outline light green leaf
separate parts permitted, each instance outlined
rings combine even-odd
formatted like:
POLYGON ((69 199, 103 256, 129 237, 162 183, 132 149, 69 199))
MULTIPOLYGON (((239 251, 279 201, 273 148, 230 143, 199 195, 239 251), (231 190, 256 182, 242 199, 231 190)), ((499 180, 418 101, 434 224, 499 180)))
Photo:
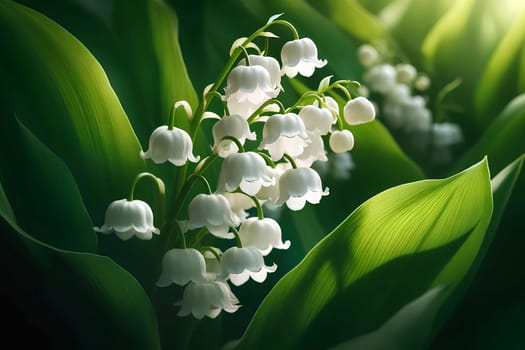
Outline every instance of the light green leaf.
POLYGON ((523 142, 523 135, 525 135, 525 94, 515 97, 495 119, 486 130, 478 142, 465 153, 456 164, 455 169, 460 169, 474 160, 486 155, 490 160, 491 169, 494 171, 499 171, 512 161, 525 152, 525 142, 523 142))
POLYGON ((330 0, 326 1, 318 0, 309 0, 307 1, 320 12, 329 18, 346 31, 350 35, 360 41, 365 42, 372 42, 378 39, 382 39, 386 34, 384 27, 375 16, 371 15, 357 0, 330 0))
POLYGON ((507 103, 512 96, 525 91, 518 91, 518 83, 517 79, 519 70, 519 61, 521 57, 521 52, 525 43, 525 7, 520 12, 519 16, 513 23, 504 37, 500 38, 499 44, 496 48, 483 72, 480 80, 475 92, 474 100, 477 113, 486 125, 493 119, 495 114, 507 103))
MULTIPOLYGON (((0 228, 2 232, 2 254, 12 255, 8 269, 13 274, 19 294, 31 293, 31 304, 40 306, 32 310, 31 317, 32 322, 47 322, 51 319, 55 321, 45 327, 55 327, 56 336, 54 345, 59 348, 122 349, 160 349, 157 325, 152 306, 143 289, 131 275, 108 258, 88 253, 77 253, 53 248, 32 238, 19 227, 9 218, 2 215, 0 219, 0 228)), ((20 298, 19 303, 28 303, 20 298)))
POLYGON ((69 250, 94 252, 96 248, 96 237, 92 228, 92 224, 84 205, 76 183, 70 171, 60 159, 36 138, 30 131, 9 115, 2 115, 0 122, 0 148, 8 151, 0 154, 0 181, 4 187, 6 199, 9 198, 10 206, 15 214, 9 213, 9 208, 4 212, 11 217, 16 217, 17 223, 27 231, 37 234, 36 238, 55 247, 69 250))
POLYGON ((440 304, 446 288, 442 286, 437 286, 403 307, 377 330, 355 338, 332 348, 331 350, 407 350, 424 349, 432 330, 433 321, 440 304))
POLYGON ((486 160, 452 177, 441 180, 426 180, 399 186, 380 193, 363 204, 329 235, 315 246, 300 264, 278 282, 260 306, 241 339, 238 348, 246 349, 269 348, 278 345, 285 348, 293 348, 307 345, 320 348, 334 345, 344 340, 376 329, 404 305, 430 288, 459 281, 468 273, 481 245, 492 214, 492 198, 486 160), (341 325, 340 319, 346 320, 345 325, 341 325))
POLYGON ((125 196, 135 174, 143 170, 144 164, 138 155, 140 147, 123 109, 109 83, 106 75, 97 61, 83 45, 68 32, 46 17, 30 9, 11 1, 0 1, 0 32, 9 33, 9 39, 0 41, 0 61, 2 101, 43 143, 67 164, 76 179, 86 206, 94 221, 99 222, 103 220, 104 206, 113 200, 125 196))
MULTIPOLYGON (((174 103, 179 100, 187 100, 195 111, 197 104, 197 96, 188 75, 179 44, 178 37, 178 20, 176 15, 163 0, 118 0, 114 2, 113 15, 113 27, 117 33, 119 49, 122 57, 122 64, 126 66, 131 77, 130 81, 133 87, 133 96, 127 96, 126 102, 136 107, 132 122, 138 125, 141 143, 146 147, 151 132, 160 125, 167 125, 169 115, 174 103)), ((176 121, 176 126, 187 130, 189 125, 189 119, 180 117, 176 121)))

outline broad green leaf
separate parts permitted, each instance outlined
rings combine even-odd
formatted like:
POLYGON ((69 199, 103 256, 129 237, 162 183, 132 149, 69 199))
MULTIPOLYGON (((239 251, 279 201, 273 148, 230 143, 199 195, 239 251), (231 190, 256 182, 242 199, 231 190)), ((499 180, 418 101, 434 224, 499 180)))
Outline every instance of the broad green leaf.
POLYGON ((20 298, 17 302, 26 303, 21 297, 31 295, 31 305, 39 305, 31 313, 31 321, 36 322, 48 322, 46 326, 54 330, 58 335, 56 339, 58 348, 95 349, 119 349, 123 348, 138 349, 160 349, 157 326, 153 308, 143 289, 131 275, 108 258, 88 253, 77 253, 53 248, 32 238, 10 219, 2 215, 0 219, 0 227, 3 231, 2 240, 2 254, 12 256, 8 268, 15 278, 15 286, 3 286, 7 288, 16 288, 20 298))
POLYGON ((371 42, 383 38, 386 34, 385 30, 380 22, 372 15, 356 0, 331 0, 327 1, 313 0, 308 0, 318 11, 332 20, 346 31, 350 35, 360 41, 365 42, 371 42))
POLYGON ((492 200, 487 163, 485 160, 458 174, 444 180, 426 180, 399 186, 380 193, 363 204, 329 235, 315 246, 300 264, 279 281, 261 304, 240 341, 238 348, 246 349, 269 348, 278 344, 284 348, 294 348, 307 345, 320 348, 334 345, 344 340, 376 329, 404 305, 430 288, 440 285, 454 283, 461 280, 469 270, 483 241, 492 214, 492 200), (342 325, 340 319, 345 319, 346 323, 342 325))
POLYGON ((493 121, 476 144, 467 151, 456 164, 455 169, 460 169, 474 160, 480 157, 487 155, 490 161, 490 166, 493 171, 499 171, 512 161, 525 152, 525 144, 522 137, 525 133, 525 94, 515 97, 493 121))
POLYGON ((140 147, 123 109, 109 83, 106 75, 97 61, 83 45, 69 33, 50 19, 30 9, 11 1, 0 1, 0 32, 9 33, 8 39, 0 41, 0 60, 2 100, 16 115, 46 146, 66 163, 77 181, 86 206, 94 221, 98 223, 103 220, 105 206, 113 200, 124 197, 127 193, 134 176, 143 169, 144 164, 138 155, 140 147))
POLYGON ((407 55, 411 63, 417 65, 421 64, 420 60, 421 54, 421 45, 426 35, 432 27, 450 7, 454 0, 397 0, 392 2, 381 11, 378 15, 379 18, 399 44, 405 55, 407 55))
MULTIPOLYGON (((114 4, 112 22, 117 35, 121 61, 129 73, 133 96, 127 96, 126 102, 136 107, 133 122, 139 126, 141 143, 146 147, 149 136, 156 127, 167 124, 168 118, 174 103, 178 100, 186 99, 195 110, 197 103, 197 97, 187 73, 178 40, 178 20, 175 14, 164 1, 152 0, 141 0, 125 1, 117 0, 114 4)), ((176 121, 176 126, 187 129, 190 123, 184 113, 180 113, 180 117, 176 121)))
POLYGON ((437 87, 442 86, 457 78, 462 79, 462 86, 454 93, 455 103, 459 102, 466 109, 463 114, 473 119, 469 122, 476 124, 465 128, 468 136, 476 132, 479 127, 483 126, 483 120, 476 119, 474 112, 474 92, 478 85, 481 75, 495 50, 511 27, 512 23, 516 23, 519 19, 517 15, 524 9, 523 4, 510 0, 506 1, 486 0, 479 1, 471 0, 462 0, 456 2, 441 18, 426 36, 422 46, 423 57, 427 64, 427 68, 434 78, 433 85, 437 87))
POLYGON ((12 208, 9 202, 6 194, 1 183, 0 184, 0 214, 4 217, 10 218, 14 222, 16 221, 15 218, 12 208))
POLYGON ((389 350, 400 349, 407 350, 424 349, 427 343, 432 330, 434 318, 439 308, 441 298, 446 290, 445 286, 439 286, 430 290, 421 296, 404 306, 393 316, 378 329, 370 333, 355 338, 351 340, 333 347, 331 350, 389 350))
POLYGON ((477 113, 486 125, 493 119, 495 114, 517 93, 525 92, 524 90, 519 91, 517 78, 519 71, 519 63, 521 58, 521 52, 525 43, 525 7, 520 12, 519 16, 514 22, 495 50, 482 74, 480 81, 475 91, 474 100, 477 113))
POLYGON ((18 224, 28 232, 35 232, 37 239, 54 247, 76 251, 85 251, 94 252, 96 248, 96 238, 91 221, 85 208, 76 183, 69 170, 59 158, 37 139, 30 131, 9 115, 2 115, 0 122, 0 147, 5 150, 11 150, 0 154, 0 179, 12 208, 18 224))

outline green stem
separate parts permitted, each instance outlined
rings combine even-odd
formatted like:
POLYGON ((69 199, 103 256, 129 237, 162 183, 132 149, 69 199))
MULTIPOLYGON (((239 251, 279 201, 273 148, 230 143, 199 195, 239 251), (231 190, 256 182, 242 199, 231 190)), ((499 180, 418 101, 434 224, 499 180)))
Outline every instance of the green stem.
POLYGON ((222 137, 221 141, 224 140, 229 140, 234 142, 238 148, 238 149, 240 153, 244 153, 245 151, 245 150, 242 144, 236 137, 229 135, 222 137))
POLYGON ((295 103, 285 111, 288 112, 292 111, 300 106, 306 98, 312 97, 319 101, 319 103, 322 103, 323 99, 322 95, 320 95, 320 93, 316 91, 308 91, 304 93, 303 93, 295 103))
POLYGON ((297 166, 294 160, 291 156, 286 153, 284 153, 283 157, 291 164, 293 169, 297 169, 297 166))
POLYGON ((263 111, 265 107, 272 104, 276 104, 279 106, 280 110, 281 113, 285 113, 285 108, 281 101, 278 100, 274 98, 273 98, 266 101, 260 106, 250 115, 248 119, 247 118, 248 123, 252 123, 257 117, 263 111))
POLYGON ((268 164, 273 168, 277 167, 276 166, 276 165, 272 160, 266 153, 259 151, 256 152, 263 157, 267 163, 268 164))
POLYGON ((251 66, 249 55, 246 48, 242 45, 238 47, 242 50, 242 53, 246 62, 245 63, 246 66, 251 66))
POLYGON ((299 39, 299 34, 296 28, 289 22, 285 20, 278 20, 280 19, 276 20, 267 25, 268 27, 271 25, 275 24, 282 25, 286 27, 292 32, 294 39, 295 40, 299 39))
POLYGON ((209 246, 205 246, 205 247, 200 248, 200 251, 204 253, 205 252, 207 251, 213 254, 216 259, 220 262, 221 261, 221 257, 220 256, 213 248, 214 247, 209 246))
POLYGON ((250 196, 250 197, 254 203, 257 211, 257 215, 259 220, 265 219, 264 218, 264 213, 261 205, 258 199, 254 196, 250 196))
POLYGON ((188 181, 193 181, 197 179, 201 181, 204 185, 208 194, 212 194, 212 191, 208 181, 207 180, 204 176, 195 173, 189 176, 188 181))
POLYGON ((230 227, 235 237, 236 241, 236 245, 238 248, 242 248, 243 247, 239 234, 238 230, 234 227, 230 227))

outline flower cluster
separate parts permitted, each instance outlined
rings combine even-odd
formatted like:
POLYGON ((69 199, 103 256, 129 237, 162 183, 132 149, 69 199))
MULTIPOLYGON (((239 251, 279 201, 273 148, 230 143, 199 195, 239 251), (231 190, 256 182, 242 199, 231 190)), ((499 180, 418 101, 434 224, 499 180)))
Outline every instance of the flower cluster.
MULTIPOLYGON (((277 221, 264 215, 263 203, 300 211, 307 203, 316 204, 330 192, 323 187, 320 175, 310 166, 316 161, 326 161, 325 139, 334 153, 341 154, 353 149, 354 137, 344 124, 354 125, 369 122, 375 118, 374 106, 364 97, 352 98, 346 86, 355 82, 342 80, 330 83, 330 77, 323 79, 317 90, 304 93, 292 106, 286 108, 277 98, 283 90, 281 83, 283 77, 312 76, 315 70, 324 66, 328 62, 319 59, 315 43, 310 38, 300 38, 295 28, 288 22, 275 17, 249 37, 234 41, 229 60, 217 81, 205 89, 202 101, 194 113, 186 101, 176 102, 167 124, 154 130, 149 139, 149 149, 140 153, 141 157, 159 163, 169 162, 179 167, 177 180, 182 186, 174 186, 172 198, 165 222, 159 222, 161 235, 177 235, 179 246, 168 247, 162 262, 162 271, 156 286, 165 287, 175 284, 184 287, 179 316, 192 315, 197 318, 215 317, 223 310, 231 313, 239 309, 239 303, 228 283, 239 286, 251 280, 261 283, 278 268, 276 264, 267 265, 264 259, 274 249, 289 249, 290 241, 283 241, 281 227, 277 221), (269 43, 269 39, 278 37, 266 30, 276 24, 291 29, 294 39, 285 43, 281 49, 281 62, 259 49, 254 40, 261 37, 269 43), (193 141, 202 119, 213 119, 211 153, 202 158, 193 154, 193 141), (174 127, 175 113, 181 108, 192 121, 190 131, 174 127), (234 244, 223 251, 216 246, 202 245, 202 239, 189 239, 205 235, 213 241, 222 240, 234 240, 234 244), (214 192, 205 175, 212 162, 220 162, 221 166, 214 192), (191 191, 196 181, 201 181, 207 190, 190 198, 191 191), (210 103, 217 96, 223 106, 220 113, 211 110, 210 103), (188 162, 198 163, 191 174, 187 175, 188 162), (250 216, 251 208, 255 208, 256 216, 250 216), (187 215, 181 214, 187 203, 187 215), (328 93, 340 99, 340 104, 328 93), (263 124, 255 129, 255 123, 263 124)), ((105 224, 96 230, 105 233, 115 232, 122 240, 136 236, 141 239, 152 239, 152 233, 159 234, 159 229, 154 226, 152 210, 145 202, 133 199, 134 186, 142 178, 148 177, 155 180, 164 199, 164 186, 162 180, 149 173, 141 173, 135 181, 129 198, 115 201, 107 207, 105 224)))
POLYGON ((391 129, 399 133, 405 138, 410 138, 412 142, 406 142, 414 151, 425 150, 429 152, 433 162, 438 164, 447 162, 451 159, 450 148, 461 143, 463 139, 460 127, 456 124, 448 122, 433 122, 433 114, 427 105, 427 100, 421 94, 430 87, 430 80, 428 76, 417 71, 415 67, 407 63, 392 65, 381 55, 375 47, 366 44, 359 47, 358 52, 358 58, 360 62, 366 69, 363 79, 365 84, 361 87, 360 91, 363 96, 375 95, 374 102, 382 102, 381 108, 376 104, 376 108, 380 110, 380 115, 391 129))

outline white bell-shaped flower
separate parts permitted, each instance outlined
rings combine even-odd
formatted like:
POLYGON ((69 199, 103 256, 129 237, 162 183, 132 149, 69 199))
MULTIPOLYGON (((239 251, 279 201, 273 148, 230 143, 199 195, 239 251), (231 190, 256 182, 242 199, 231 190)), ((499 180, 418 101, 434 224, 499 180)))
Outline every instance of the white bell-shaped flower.
POLYGON ((422 91, 423 91, 427 90, 430 86, 431 82, 429 77, 428 76, 424 74, 420 74, 415 80, 414 82, 414 86, 417 90, 422 91))
POLYGON ((259 219, 255 217, 251 217, 242 223, 239 230, 239 236, 244 247, 253 246, 260 250, 263 256, 269 255, 273 248, 280 249, 287 249, 291 246, 289 240, 282 242, 282 234, 280 226, 274 219, 268 218, 259 219))
POLYGON ((333 152, 337 153, 341 153, 349 151, 353 149, 354 145, 354 135, 348 130, 346 129, 341 131, 334 131, 330 136, 329 143, 331 148, 333 152))
POLYGON ((302 153, 294 159, 297 166, 300 167, 310 167, 315 161, 319 161, 323 162, 328 160, 326 154, 323 138, 317 133, 307 131, 308 139, 308 143, 306 144, 302 153))
POLYGON ((272 179, 268 172, 266 163, 262 156, 254 152, 246 152, 242 153, 232 153, 224 159, 219 177, 217 189, 218 192, 230 191, 231 192, 239 188, 248 195, 253 196, 260 190, 263 185, 268 186, 272 184, 272 179))
POLYGON ((157 286, 162 287, 166 287, 173 283, 183 286, 190 282, 206 282, 212 278, 213 276, 206 273, 206 266, 203 254, 197 250, 192 248, 180 249, 175 248, 168 251, 165 254, 162 261, 162 271, 157 286))
POLYGON ((169 161, 177 166, 182 166, 189 160, 192 162, 198 162, 201 157, 193 155, 193 146, 191 138, 187 132, 181 129, 174 127, 173 129, 169 130, 168 126, 160 126, 154 130, 149 139, 149 149, 145 152, 141 151, 140 156, 144 159, 150 159, 157 164, 169 161))
POLYGON ((259 283, 263 282, 266 278, 269 271, 271 273, 276 271, 278 265, 266 266, 261 252, 255 247, 245 247, 241 248, 235 247, 231 247, 224 252, 221 258, 221 273, 217 278, 220 280, 224 280, 229 278, 234 285, 239 286, 247 282, 250 278, 259 283))
POLYGON ((277 205, 287 204, 288 208, 292 210, 301 210, 307 201, 310 203, 315 204, 319 203, 322 197, 329 194, 327 187, 323 192, 320 176, 316 171, 310 168, 297 168, 285 171, 279 178, 279 197, 276 202, 277 205))
POLYGON ((276 96, 279 90, 272 87, 271 78, 269 72, 263 67, 259 65, 247 66, 240 65, 232 69, 228 75, 224 98, 227 102, 227 104, 230 114, 236 114, 247 118, 265 101, 276 96))
POLYGON ((274 182, 272 185, 262 187, 260 191, 256 195, 257 199, 264 201, 269 201, 273 203, 276 201, 279 195, 279 178, 285 170, 291 169, 291 164, 286 162, 276 164, 275 168, 268 167, 268 170, 274 182))
MULTIPOLYGON (((276 91, 275 98, 279 91, 283 90, 281 83, 281 69, 278 61, 273 57, 269 56, 253 55, 248 55, 251 67, 255 65, 261 66, 267 70, 270 76, 271 86, 276 91)), ((246 65, 246 61, 244 58, 239 61, 239 65, 246 65)))
POLYGON ((321 61, 318 57, 318 51, 314 42, 309 37, 286 42, 281 49, 281 60, 283 65, 282 72, 291 78, 295 77, 298 74, 307 77, 312 76, 316 68, 324 67, 327 63, 326 59, 321 61))
POLYGON ((105 223, 100 227, 94 227, 94 231, 106 234, 114 232, 119 239, 123 240, 127 240, 135 236, 140 239, 144 240, 148 240, 152 239, 152 234, 159 234, 160 230, 154 226, 152 210, 146 202, 139 200, 134 200, 121 199, 112 202, 107 208, 105 214, 105 223))
POLYGON ((367 99, 363 97, 359 96, 347 102, 343 110, 343 114, 346 122, 350 125, 356 125, 366 123, 374 120, 375 116, 375 109, 373 104, 367 99))
POLYGON ((376 49, 372 46, 368 44, 363 44, 365 45, 361 45, 358 49, 358 59, 361 64, 365 67, 369 67, 373 65, 378 61, 379 55, 376 49))
POLYGON ((404 84, 410 84, 415 79, 417 75, 417 71, 415 67, 409 64, 399 64, 395 66, 396 72, 397 81, 404 84))
POLYGON ((303 121, 297 114, 291 113, 284 114, 275 114, 269 117, 263 128, 263 139, 260 146, 261 149, 266 149, 269 151, 271 159, 274 161, 280 160, 283 156, 286 153, 293 157, 297 156, 303 152, 305 144, 308 139, 303 121))
POLYGON ((256 134, 250 131, 250 128, 247 119, 239 115, 230 115, 222 118, 213 125, 212 131, 214 142, 214 149, 218 150, 219 157, 225 157, 232 153, 238 152, 238 147, 232 140, 221 140, 226 136, 231 136, 236 138, 243 146, 246 140, 256 140, 256 134))
POLYGON ((406 132, 427 132, 431 129, 432 125, 432 115, 430 110, 426 106, 426 102, 422 96, 416 95, 405 101, 401 105, 401 115, 404 117, 403 128, 406 132))
POLYGON ((222 310, 231 313, 236 312, 240 306, 237 298, 232 292, 228 284, 222 281, 211 281, 200 283, 192 282, 185 287, 182 300, 174 304, 182 306, 177 316, 185 316, 192 314, 196 319, 201 319, 205 316, 212 318, 216 318, 222 310))
POLYGON ((380 93, 385 94, 396 83, 397 79, 397 74, 396 70, 392 65, 386 64, 372 66, 363 76, 365 82, 371 91, 380 93))
POLYGON ((318 133, 320 135, 325 135, 330 132, 333 122, 333 115, 329 109, 325 108, 320 108, 313 105, 309 105, 302 108, 298 115, 303 120, 306 130, 312 132, 318 133))
MULTIPOLYGON (((255 205, 252 199, 243 193, 235 192, 229 193, 231 192, 226 192, 222 195, 228 200, 231 209, 234 214, 239 218, 240 222, 242 222, 247 218, 249 214, 247 211, 255 205)), ((274 181, 272 177, 272 183, 274 181)))
POLYGON ((189 230, 204 227, 208 229, 210 233, 220 238, 234 238, 233 234, 229 232, 229 227, 237 227, 240 223, 240 219, 231 210, 228 200, 221 194, 199 194, 193 198, 188 207, 188 213, 189 219, 184 225, 184 230, 189 230))
POLYGON ((461 143, 463 139, 461 128, 457 124, 446 122, 441 123, 436 123, 432 125, 432 141, 434 146, 439 147, 445 147, 461 143))

